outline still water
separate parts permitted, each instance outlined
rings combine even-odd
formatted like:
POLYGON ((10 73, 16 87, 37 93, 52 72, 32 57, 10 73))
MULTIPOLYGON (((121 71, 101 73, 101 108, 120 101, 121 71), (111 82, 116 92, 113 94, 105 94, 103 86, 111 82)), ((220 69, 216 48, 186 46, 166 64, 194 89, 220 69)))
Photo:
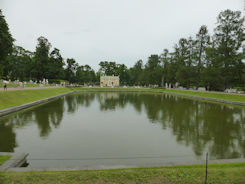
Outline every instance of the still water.
POLYGON ((199 101, 161 94, 143 93, 103 92, 95 93, 81 93, 69 95, 39 106, 8 116, 0 118, 0 152, 21 152, 30 153, 28 161, 32 167, 67 167, 90 166, 107 165, 105 166, 122 165, 151 165, 169 162, 173 162, 177 163, 189 161, 203 160, 207 151, 212 159, 243 158, 245 155, 245 108, 199 101))

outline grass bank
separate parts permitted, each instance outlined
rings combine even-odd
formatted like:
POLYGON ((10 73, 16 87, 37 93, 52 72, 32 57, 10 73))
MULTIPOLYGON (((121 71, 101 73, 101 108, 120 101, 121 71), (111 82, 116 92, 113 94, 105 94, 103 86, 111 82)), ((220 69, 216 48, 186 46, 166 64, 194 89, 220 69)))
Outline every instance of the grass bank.
MULTIPOLYGON (((58 183, 67 184, 115 184, 115 183, 119 184, 134 184, 138 183, 143 184, 159 184, 157 183, 166 184, 175 184, 179 183, 186 184, 198 184, 204 183, 205 177, 205 165, 195 165, 193 166, 189 166, 148 168, 126 169, 104 170, 97 170, 75 171, 52 171, 30 172, 8 172, 0 174, 0 183, 9 184, 54 184, 58 183)), ((243 184, 245 183, 245 163, 238 163, 236 164, 217 164, 209 165, 208 174, 208 183, 221 184, 226 184, 230 183, 243 184)))
POLYGON ((9 155, 0 155, 0 166, 12 156, 9 155))
POLYGON ((66 88, 53 88, 49 89, 31 90, 25 90, 7 91, 0 91, 0 110, 3 109, 20 105, 27 103, 28 103, 42 99, 58 95, 64 93, 68 92, 72 89, 66 88))
POLYGON ((168 89, 164 90, 164 91, 173 93, 189 95, 194 96, 198 96, 202 97, 213 98, 223 100, 234 101, 241 102, 245 102, 245 95, 237 94, 230 94, 215 92, 205 92, 195 91, 179 90, 169 89, 168 89))

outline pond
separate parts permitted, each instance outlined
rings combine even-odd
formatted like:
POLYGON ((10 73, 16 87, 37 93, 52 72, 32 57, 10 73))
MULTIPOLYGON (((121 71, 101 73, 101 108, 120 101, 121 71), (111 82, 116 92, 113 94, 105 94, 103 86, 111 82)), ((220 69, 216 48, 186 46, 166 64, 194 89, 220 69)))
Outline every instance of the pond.
POLYGON ((0 152, 22 152, 29 153, 28 160, 31 167, 49 167, 56 168, 63 167, 94 166, 103 165, 107 166, 128 165, 155 165, 168 162, 174 162, 176 163, 203 160, 207 151, 212 159, 244 158, 245 154, 245 108, 228 105, 205 102, 168 95, 162 94, 147 93, 113 92, 84 92, 69 95, 39 106, 4 117, 0 118, 0 152))

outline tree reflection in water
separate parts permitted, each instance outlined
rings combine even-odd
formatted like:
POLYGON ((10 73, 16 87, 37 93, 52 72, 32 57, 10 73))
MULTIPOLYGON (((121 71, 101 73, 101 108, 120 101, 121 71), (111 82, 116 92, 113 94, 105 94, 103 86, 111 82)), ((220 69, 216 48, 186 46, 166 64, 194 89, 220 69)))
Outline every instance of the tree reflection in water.
POLYGON ((6 120, 2 120, 0 123, 0 152, 13 152, 15 147, 17 146, 16 139, 16 135, 14 131, 13 130, 13 125, 8 123, 6 120))
POLYGON ((196 156, 202 156, 205 151, 209 151, 212 158, 236 158, 245 156, 245 109, 228 105, 218 104, 203 102, 181 98, 169 95, 145 93, 102 93, 89 93, 73 94, 48 103, 35 108, 0 119, 0 151, 13 151, 17 144, 14 128, 22 127, 30 123, 36 122, 39 128, 40 136, 45 138, 52 132, 52 128, 58 128, 63 118, 63 113, 75 113, 81 107, 89 107, 95 101, 99 102, 100 111, 114 111, 118 108, 126 108, 127 105, 131 105, 139 113, 146 113, 148 118, 151 123, 160 123, 163 129, 169 129, 176 138, 177 143, 191 146, 196 156))
POLYGON ((165 128, 171 129, 173 135, 175 135, 177 142, 187 145, 191 145, 195 154, 200 157, 207 148, 213 158, 233 158, 244 157, 245 153, 245 142, 244 138, 245 134, 245 108, 235 107, 229 105, 217 104, 207 102, 203 102, 181 98, 169 95, 137 93, 115 93, 119 96, 102 93, 98 95, 101 110, 109 110, 119 108, 124 108, 128 104, 133 105, 136 111, 140 112, 145 111, 149 120, 153 123, 161 123, 164 130, 165 128))
POLYGON ((38 126, 38 128, 40 133, 40 137, 44 137, 43 138, 47 137, 52 130, 52 126, 55 128, 59 127, 60 124, 62 120, 64 111, 64 100, 65 99, 61 98, 60 99, 41 105, 35 108, 11 115, 0 119, 0 152, 13 152, 15 147, 17 146, 16 140, 16 136, 13 129, 23 127, 27 125, 28 124, 35 122, 38 126))

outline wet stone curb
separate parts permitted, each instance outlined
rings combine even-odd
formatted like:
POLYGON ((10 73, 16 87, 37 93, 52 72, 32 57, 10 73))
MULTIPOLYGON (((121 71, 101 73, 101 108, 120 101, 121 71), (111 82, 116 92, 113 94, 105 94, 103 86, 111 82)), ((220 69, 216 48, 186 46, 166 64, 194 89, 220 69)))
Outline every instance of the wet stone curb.
POLYGON ((62 94, 47 98, 43 99, 33 102, 17 106, 1 110, 0 111, 0 117, 5 116, 12 113, 28 108, 34 106, 50 101, 56 99, 67 95, 73 93, 73 91, 70 92, 62 94))
POLYGON ((9 155, 12 157, 10 158, 0 166, 0 172, 3 171, 5 171, 11 168, 19 168, 24 165, 27 161, 27 156, 30 154, 22 153, 8 153, 10 152, 4 153, 5 152, 0 152, 0 155, 9 155))
MULTIPOLYGON (((204 160, 197 160, 199 161, 179 162, 166 162, 155 164, 149 164, 139 165, 141 164, 135 165, 105 165, 85 166, 65 167, 56 168, 46 167, 13 167, 6 170, 8 172, 18 172, 37 171, 70 171, 89 170, 99 170, 118 169, 137 168, 141 168, 160 167, 167 167, 178 166, 197 165, 203 165, 207 162, 204 160)), ((239 158, 237 159, 229 159, 213 160, 209 160, 208 163, 211 164, 225 164, 244 163, 245 161, 245 159, 243 158, 239 158)))

